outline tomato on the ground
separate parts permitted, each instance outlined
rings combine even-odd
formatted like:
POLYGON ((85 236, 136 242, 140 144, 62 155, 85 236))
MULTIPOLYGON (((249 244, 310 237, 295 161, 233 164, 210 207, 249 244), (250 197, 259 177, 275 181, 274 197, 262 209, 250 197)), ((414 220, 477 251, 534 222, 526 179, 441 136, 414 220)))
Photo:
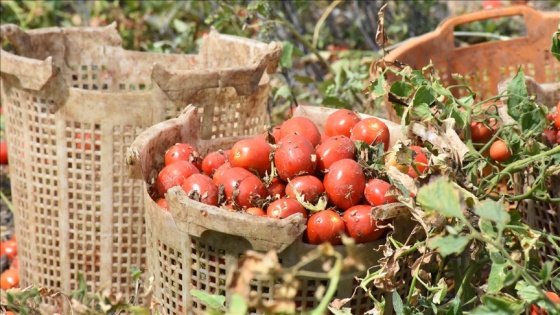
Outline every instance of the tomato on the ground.
POLYGON ((350 137, 352 129, 362 118, 356 113, 350 110, 346 109, 339 109, 330 114, 327 118, 325 125, 325 134, 330 137, 334 136, 343 135, 347 137, 350 137))
POLYGON ((349 159, 342 159, 332 164, 325 176, 323 182, 329 201, 340 209, 345 210, 358 203, 362 198, 364 194, 365 182, 365 176, 361 167, 356 161, 349 159))
POLYGON ((267 207, 266 211, 268 217, 280 219, 284 219, 290 216, 298 213, 302 214, 304 218, 307 218, 307 212, 303 206, 297 200, 286 198, 281 198, 274 201, 267 207))
MULTIPOLYGON (((373 206, 365 205, 356 205, 346 210, 343 215, 343 219, 345 223, 346 234, 355 239, 356 243, 365 243, 374 241, 380 238, 386 230, 378 227, 378 223, 372 216, 371 210, 373 206)), ((379 225, 385 225, 385 222, 379 222, 379 225)))
POLYGON ((287 181, 297 176, 315 173, 316 165, 316 158, 314 146, 303 136, 291 134, 282 138, 278 144, 274 156, 274 161, 278 175, 282 180, 287 181))
POLYGON ((311 244, 321 244, 325 242, 329 242, 333 245, 338 245, 342 244, 341 234, 345 233, 345 225, 341 216, 335 211, 327 209, 328 210, 319 211, 314 213, 308 218, 306 231, 305 232, 305 240, 311 244))
POLYGON ((317 169, 322 172, 324 172, 335 162, 344 159, 354 159, 356 152, 356 147, 354 142, 349 137, 345 136, 334 136, 329 138, 322 143, 316 148, 317 164, 317 169))
POLYGON ((390 133, 388 128, 386 124, 380 120, 371 116, 370 118, 365 118, 358 122, 352 129, 350 138, 355 141, 359 140, 371 145, 375 144, 379 144, 383 143, 384 147, 384 151, 388 151, 389 147, 390 139, 390 133))
POLYGON ((398 202, 398 200, 390 196, 386 196, 386 194, 391 185, 391 184, 387 182, 380 179, 375 178, 369 180, 366 184, 364 193, 365 197, 369 204, 375 206, 379 206, 391 203, 398 202))

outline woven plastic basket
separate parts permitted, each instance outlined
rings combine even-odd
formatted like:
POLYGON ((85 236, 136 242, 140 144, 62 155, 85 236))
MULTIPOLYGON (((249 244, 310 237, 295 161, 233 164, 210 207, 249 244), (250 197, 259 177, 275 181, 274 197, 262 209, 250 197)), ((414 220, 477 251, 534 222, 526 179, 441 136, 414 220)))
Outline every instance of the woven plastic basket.
MULTIPOLYGON (((231 212, 215 207, 207 206, 188 198, 180 187, 171 188, 166 197, 171 212, 163 211, 149 196, 149 186, 163 165, 163 154, 169 146, 178 142, 185 142, 197 147, 201 155, 211 151, 230 147, 243 136, 259 134, 262 129, 252 129, 240 124, 233 127, 233 137, 207 140, 200 140, 198 119, 195 108, 186 108, 185 113, 178 118, 155 125, 140 135, 132 145, 129 154, 132 177, 144 179, 145 184, 144 197, 148 230, 148 261, 150 275, 154 277, 154 295, 164 314, 182 314, 185 310, 190 314, 205 314, 205 306, 189 294, 190 289, 198 289, 209 293, 229 296, 226 290, 228 273, 236 265, 246 250, 266 251, 277 250, 283 267, 294 266, 314 245, 304 244, 301 238, 305 227, 305 220, 300 216, 293 216, 280 221, 231 212)), ((309 310, 320 303, 315 297, 315 291, 330 280, 326 276, 322 277, 298 278, 301 284, 296 299, 296 304, 303 310, 309 310)), ((414 224, 410 223, 410 214, 405 208, 380 207, 381 219, 394 218, 394 224, 399 227, 394 236, 402 241, 408 237, 414 224)), ((294 115, 308 117, 316 123, 321 131, 324 126, 324 121, 332 109, 299 106, 294 115)), ((354 277, 364 275, 355 271, 344 273, 337 290, 337 298, 350 298, 357 286, 354 277)), ((367 266, 377 265, 377 260, 382 257, 382 252, 374 250, 386 240, 381 240, 358 246, 367 266)), ((361 314, 373 307, 373 300, 360 288, 349 304, 354 314, 361 314)), ((267 281, 255 280, 250 288, 265 298, 272 298, 276 285, 267 281)), ((401 295, 409 291, 411 274, 402 266, 395 279, 405 284, 397 290, 401 295)), ((401 138, 399 125, 387 121, 392 135, 391 145, 401 138)), ((386 293, 373 288, 372 293, 378 299, 386 293)), ((311 271, 320 272, 322 267, 315 265, 309 267, 311 271)), ((338 251, 344 252, 344 246, 336 246, 338 251)))
MULTIPOLYGON (((560 12, 540 12, 527 6, 517 5, 503 8, 480 11, 448 18, 441 23, 434 31, 412 39, 390 52, 384 59, 388 61, 399 61, 409 65, 414 69, 421 69, 432 61, 438 71, 445 86, 450 86, 458 83, 451 75, 455 73, 463 75, 467 84, 476 92, 478 101, 496 95, 498 83, 516 74, 519 66, 523 66, 526 75, 533 77, 537 82, 544 83, 560 82, 560 65, 550 52, 552 34, 557 30, 560 19, 560 12), (526 36, 506 40, 481 43, 465 47, 455 47, 454 27, 474 22, 506 17, 521 16, 525 22, 526 36)), ((389 120, 398 121, 398 117, 392 107, 388 105, 389 120)), ((372 77, 376 76, 374 63, 369 69, 372 77)), ((465 94, 467 90, 458 90, 458 94, 465 94)))
POLYGON ((198 107, 203 126, 212 126, 214 121, 221 120, 223 125, 213 129, 204 129, 202 135, 208 138, 228 133, 229 120, 223 118, 239 109, 265 106, 268 99, 268 80, 265 71, 274 72, 282 50, 279 43, 266 44, 256 41, 212 32, 202 45, 197 55, 167 55, 123 50, 115 24, 102 28, 45 28, 26 32, 13 25, 1 25, 1 38, 9 42, 14 52, 1 51, 1 97, 6 119, 6 130, 10 159, 11 181, 19 250, 21 286, 36 285, 68 293, 77 288, 79 273, 83 274, 89 293, 108 285, 126 297, 133 293, 131 269, 134 265, 142 270, 146 268, 146 244, 142 184, 126 177, 125 157, 127 148, 144 129, 177 114, 189 103, 198 107))

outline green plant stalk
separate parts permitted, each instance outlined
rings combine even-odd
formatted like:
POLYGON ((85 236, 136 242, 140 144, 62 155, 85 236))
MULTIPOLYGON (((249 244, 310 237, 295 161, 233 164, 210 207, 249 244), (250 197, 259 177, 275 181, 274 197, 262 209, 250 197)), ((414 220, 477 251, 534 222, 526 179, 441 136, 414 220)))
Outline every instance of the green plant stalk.
POLYGON ((330 280, 329 285, 327 291, 321 300, 321 301, 317 307, 308 314, 311 315, 321 315, 326 313, 329 304, 332 300, 337 290, 339 281, 340 281, 340 277, 342 269, 342 263, 343 259, 341 255, 337 253, 335 253, 336 260, 334 265, 332 269, 328 273, 330 280))
MULTIPOLYGON (((502 244, 498 243, 491 238, 487 238, 483 235, 478 232, 470 223, 467 219, 461 217, 461 221, 469 228, 472 237, 484 243, 489 244, 499 251, 506 260, 510 263, 512 267, 516 269, 526 282, 527 281, 532 287, 539 288, 539 283, 535 281, 531 275, 511 257, 507 251, 503 248, 502 244)), ((542 299, 546 299, 550 300, 543 292, 542 290, 539 290, 539 295, 542 299)), ((556 306, 551 300, 550 302, 554 304, 557 311, 560 311, 560 306, 556 306)))
POLYGON ((7 206, 11 213, 12 212, 13 214, 13 205, 10 201, 2 191, 0 191, 0 197, 2 200, 7 206))

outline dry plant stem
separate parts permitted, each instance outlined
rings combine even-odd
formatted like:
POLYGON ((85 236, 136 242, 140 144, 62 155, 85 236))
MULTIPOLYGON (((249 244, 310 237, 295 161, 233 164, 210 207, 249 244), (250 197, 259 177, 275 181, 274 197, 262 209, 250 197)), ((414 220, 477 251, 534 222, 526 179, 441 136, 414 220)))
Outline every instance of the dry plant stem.
POLYGON ((344 1, 345 0, 336 0, 328 6, 318 21, 315 27, 312 42, 313 47, 316 47, 319 34, 321 27, 330 14, 334 9, 335 7, 344 1))
POLYGON ((321 315, 326 313, 329 304, 332 300, 337 290, 338 284, 340 280, 340 276, 342 271, 342 264, 343 258, 339 253, 334 252, 334 257, 336 258, 335 263, 332 269, 327 273, 330 279, 328 287, 326 292, 318 306, 308 314, 311 315, 321 315))

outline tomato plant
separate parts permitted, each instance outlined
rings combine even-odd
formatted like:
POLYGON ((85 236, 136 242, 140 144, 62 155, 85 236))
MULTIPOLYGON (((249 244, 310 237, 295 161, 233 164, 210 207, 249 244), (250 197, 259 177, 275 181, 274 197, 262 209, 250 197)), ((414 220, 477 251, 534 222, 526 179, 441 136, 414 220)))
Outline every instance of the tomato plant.
POLYGON ((342 159, 332 164, 323 181, 324 186, 329 200, 340 209, 345 210, 358 203, 362 198, 364 194, 365 182, 365 176, 361 167, 356 161, 349 159, 342 159))
POLYGON ((380 120, 376 118, 371 117, 369 118, 365 118, 358 122, 352 129, 350 138, 353 140, 359 140, 371 145, 374 144, 383 144, 384 151, 388 151, 389 147, 390 133, 387 125, 380 120))
POLYGON ((274 155, 274 162, 279 176, 282 180, 286 181, 300 175, 311 174, 315 174, 316 160, 315 150, 312 144, 304 137, 300 135, 292 135, 294 134, 283 137, 279 142, 274 155))
POLYGON ((345 109, 339 109, 330 114, 327 118, 325 124, 325 134, 330 137, 342 135, 350 138, 352 129, 361 119, 359 115, 351 110, 345 109))
POLYGON ((345 225, 341 216, 336 212, 332 210, 322 210, 314 213, 308 218, 305 239, 311 244, 321 244, 325 242, 329 242, 333 245, 338 245, 342 244, 341 234, 345 233, 345 225))
MULTIPOLYGON (((367 243, 379 239, 384 233, 385 229, 378 227, 378 223, 372 216, 371 211, 372 207, 368 205, 358 205, 351 207, 345 211, 342 217, 345 223, 346 234, 355 239, 357 243, 367 243)), ((384 222, 380 222, 380 225, 384 225, 384 222)))

